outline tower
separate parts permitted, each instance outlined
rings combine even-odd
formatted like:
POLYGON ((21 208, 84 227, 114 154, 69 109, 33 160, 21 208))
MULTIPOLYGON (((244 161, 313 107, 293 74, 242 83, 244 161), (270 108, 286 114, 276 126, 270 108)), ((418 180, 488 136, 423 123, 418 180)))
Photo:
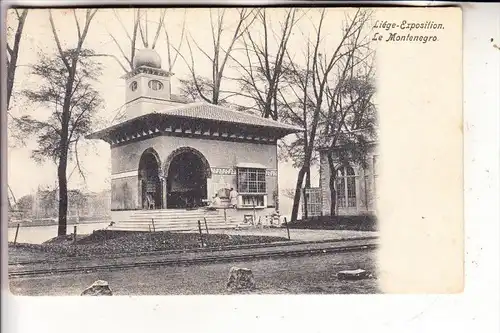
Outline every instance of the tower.
POLYGON ((136 52, 133 63, 134 69, 123 77, 126 82, 126 92, 125 96, 126 100, 125 119, 126 120, 150 113, 156 112, 174 106, 178 106, 179 102, 173 101, 171 93, 171 83, 170 78, 172 73, 166 71, 161 68, 161 58, 155 50, 151 49, 143 49, 136 52))

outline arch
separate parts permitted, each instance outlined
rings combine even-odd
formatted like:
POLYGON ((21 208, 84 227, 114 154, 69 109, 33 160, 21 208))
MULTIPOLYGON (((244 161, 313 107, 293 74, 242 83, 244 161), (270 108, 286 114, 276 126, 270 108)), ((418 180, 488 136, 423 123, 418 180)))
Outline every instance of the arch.
POLYGON ((337 163, 335 166, 335 171, 337 174, 337 176, 346 176, 343 174, 339 174, 339 172, 343 173, 344 172, 348 173, 347 174, 347 176, 358 176, 359 172, 357 165, 354 165, 350 163, 337 163))
POLYGON ((141 208, 152 209, 158 209, 163 208, 163 186, 161 161, 158 154, 154 148, 148 148, 142 153, 139 161, 138 172, 139 190, 138 197, 141 208))
POLYGON ((210 165, 208 161, 202 153, 196 149, 189 147, 181 147, 176 149, 168 156, 163 165, 163 173, 165 177, 167 177, 170 166, 175 157, 181 154, 186 153, 191 153, 195 155, 200 159, 203 164, 204 168, 204 176, 207 178, 211 178, 212 174, 210 165))
POLYGON ((207 179, 211 177, 211 171, 209 163, 202 153, 197 150, 190 147, 182 147, 173 151, 165 161, 163 169, 166 182, 166 208, 194 208, 202 206, 207 197, 207 179))
POLYGON ((158 166, 158 173, 160 174, 164 173, 162 171, 162 165, 161 160, 158 153, 157 152, 154 148, 150 147, 150 148, 145 149, 141 155, 139 162, 139 171, 143 162, 144 164, 144 160, 148 155, 152 155, 156 161, 156 162, 158 166))

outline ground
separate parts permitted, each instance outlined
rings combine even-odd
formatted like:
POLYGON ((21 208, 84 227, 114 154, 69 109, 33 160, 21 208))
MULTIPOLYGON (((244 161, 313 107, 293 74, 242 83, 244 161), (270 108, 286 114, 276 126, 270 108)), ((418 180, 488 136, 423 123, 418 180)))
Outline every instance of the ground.
MULTIPOLYGON (((194 233, 148 232, 141 232, 98 230, 89 235, 80 235, 74 244, 70 235, 52 239, 42 244, 9 244, 9 261, 38 261, 49 258, 64 257, 89 257, 122 254, 136 254, 142 252, 170 250, 187 250, 201 248, 200 234, 194 233)), ((205 247, 220 247, 236 245, 269 243, 276 242, 287 242, 287 238, 274 236, 225 234, 203 234, 203 243, 205 247)))
POLYGON ((222 230, 203 239, 211 248, 200 248, 200 235, 196 233, 138 232, 97 231, 89 235, 79 235, 75 246, 70 235, 55 239, 44 244, 22 244, 18 246, 9 245, 9 267, 11 291, 15 294, 28 295, 77 295, 96 280, 103 279, 109 282, 116 295, 217 294, 227 294, 226 285, 229 272, 232 266, 252 268, 258 287, 252 293, 265 294, 296 294, 377 293, 377 284, 374 278, 357 281, 340 281, 335 275, 342 270, 364 269, 376 275, 373 245, 378 244, 376 232, 369 232, 346 230, 290 230, 290 241, 286 229, 255 228, 251 230, 222 230), (80 268, 69 274, 67 268, 80 268), (26 276, 23 272, 40 272, 34 275, 30 273, 26 276))
POLYGON ((148 268, 139 268, 91 273, 78 273, 55 275, 40 277, 12 279, 9 286, 14 294, 31 295, 78 295, 96 280, 101 279, 108 281, 115 295, 222 294, 228 294, 226 287, 230 267, 244 267, 252 269, 256 280, 257 289, 253 292, 263 294, 361 294, 378 293, 376 279, 370 279, 355 281, 341 281, 336 278, 336 274, 342 270, 361 268, 375 273, 375 252, 370 250, 363 251, 347 252, 289 258, 279 258, 239 262, 206 264, 189 266, 175 266, 148 268))

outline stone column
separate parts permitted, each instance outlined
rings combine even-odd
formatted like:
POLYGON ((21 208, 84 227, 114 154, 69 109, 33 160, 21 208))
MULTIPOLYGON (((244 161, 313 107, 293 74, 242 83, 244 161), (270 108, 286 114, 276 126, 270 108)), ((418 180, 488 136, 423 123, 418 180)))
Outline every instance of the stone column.
POLYGON ((166 179, 164 176, 160 176, 161 185, 162 199, 162 209, 166 209, 167 207, 167 192, 166 183, 166 179))
POLYGON ((138 192, 137 199, 137 207, 138 209, 142 209, 143 207, 143 197, 142 199, 143 186, 142 177, 138 177, 138 183, 137 194, 138 192))

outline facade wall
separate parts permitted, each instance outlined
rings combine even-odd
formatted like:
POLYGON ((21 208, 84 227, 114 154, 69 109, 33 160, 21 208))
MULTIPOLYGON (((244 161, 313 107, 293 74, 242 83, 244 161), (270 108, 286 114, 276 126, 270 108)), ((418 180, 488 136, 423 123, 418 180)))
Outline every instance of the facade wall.
POLYGON ((127 210, 136 209, 140 208, 139 201, 139 183, 138 176, 129 176, 112 180, 111 183, 111 210, 127 210))
POLYGON ((153 148, 157 153, 161 162, 161 174, 167 177, 167 171, 164 164, 174 150, 183 147, 189 147, 197 150, 204 155, 210 166, 213 175, 207 180, 207 192, 209 199, 222 187, 230 186, 236 188, 236 164, 241 163, 256 163, 264 165, 267 169, 266 175, 267 193, 267 206, 274 206, 274 197, 278 190, 277 173, 277 150, 276 145, 272 145, 236 142, 172 136, 158 136, 117 146, 111 147, 112 175, 112 209, 116 210, 131 209, 140 209, 141 205, 138 195, 139 190, 138 175, 139 161, 144 151, 149 148, 153 148))
MULTIPOLYGON (((356 203, 355 207, 337 207, 337 215, 352 215, 375 214, 376 206, 376 178, 377 176, 375 167, 377 155, 376 150, 372 149, 367 156, 367 167, 365 169, 358 165, 352 164, 351 165, 355 173, 356 203)), ((325 152, 320 152, 320 184, 322 200, 322 211, 323 215, 330 215, 331 200, 330 181, 330 170, 325 152)))
POLYGON ((128 104, 125 115, 125 119, 130 119, 147 114, 148 114, 171 108, 176 107, 183 105, 182 103, 175 102, 158 98, 157 99, 148 97, 141 97, 135 100, 134 100, 128 104))

